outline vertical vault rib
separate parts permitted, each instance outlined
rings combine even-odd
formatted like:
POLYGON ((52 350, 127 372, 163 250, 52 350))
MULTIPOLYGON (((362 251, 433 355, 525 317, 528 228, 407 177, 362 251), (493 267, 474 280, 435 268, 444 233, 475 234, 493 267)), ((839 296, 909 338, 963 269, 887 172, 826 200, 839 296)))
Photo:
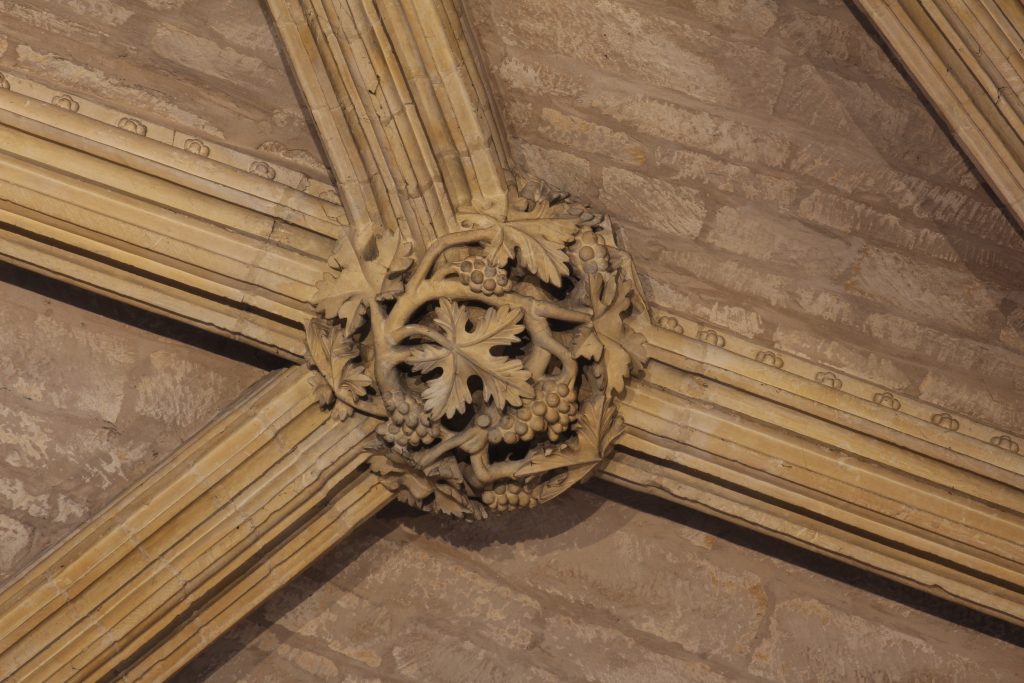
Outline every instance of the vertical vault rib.
POLYGON ((507 153, 461 18, 449 0, 428 3, 417 0, 268 0, 271 12, 329 158, 354 229, 357 248, 368 242, 369 234, 383 226, 404 233, 422 249, 433 237, 453 230, 456 212, 466 211, 503 215, 508 193, 507 153))

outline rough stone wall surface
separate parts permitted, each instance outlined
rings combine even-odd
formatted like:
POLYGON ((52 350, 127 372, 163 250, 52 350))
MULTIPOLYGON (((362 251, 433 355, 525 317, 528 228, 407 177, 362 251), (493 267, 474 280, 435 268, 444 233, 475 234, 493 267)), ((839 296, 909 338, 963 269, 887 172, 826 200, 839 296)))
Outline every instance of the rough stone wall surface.
POLYGON ((399 506, 370 522, 214 644, 175 678, 176 683, 347 681, 590 681, 724 683, 734 681, 856 681, 979 682, 1018 681, 1024 668, 1024 651, 1004 641, 1008 633, 984 634, 871 591, 791 563, 782 544, 665 504, 604 491, 574 490, 543 507, 474 524, 432 516, 414 516, 399 506))
POLYGON ((265 373, 262 369, 102 315, 104 309, 122 320, 130 316, 124 308, 0 265, 0 585, 6 581, 143 476, 219 410, 265 373), (12 283, 27 279, 40 286, 33 291, 12 283))
POLYGON ((467 0, 508 128, 514 156, 523 168, 610 211, 645 277, 648 294, 659 305, 1006 429, 1024 432, 1024 240, 849 3, 826 0, 467 0))
POLYGON ((246 150, 261 150, 319 170, 323 168, 322 159, 285 66, 281 53, 259 0, 0 0, 0 71, 13 72, 101 103, 246 150))

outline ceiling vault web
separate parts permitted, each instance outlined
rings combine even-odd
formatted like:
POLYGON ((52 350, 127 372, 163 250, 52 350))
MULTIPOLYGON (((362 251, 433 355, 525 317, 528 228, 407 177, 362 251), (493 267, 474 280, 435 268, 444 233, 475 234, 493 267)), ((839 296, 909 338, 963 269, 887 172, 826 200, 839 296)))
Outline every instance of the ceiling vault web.
MULTIPOLYGON (((455 0, 268 0, 267 4, 331 165, 336 189, 293 170, 7 74, 0 77, 0 258, 256 346, 298 363, 253 386, 152 473, 0 592, 0 680, 163 680, 395 497, 424 509, 473 518, 542 503, 582 478, 595 476, 705 511, 1015 622, 1024 623, 1024 471, 1020 438, 935 406, 686 318, 662 315, 644 302, 629 255, 617 247, 611 222, 579 202, 513 170, 461 5, 455 0)), ((1009 180, 1021 174, 1020 155, 999 154, 1005 175, 982 167, 1015 212, 1019 206, 1009 180)), ((860 1, 902 57, 907 49, 883 10, 913 3, 860 1)))

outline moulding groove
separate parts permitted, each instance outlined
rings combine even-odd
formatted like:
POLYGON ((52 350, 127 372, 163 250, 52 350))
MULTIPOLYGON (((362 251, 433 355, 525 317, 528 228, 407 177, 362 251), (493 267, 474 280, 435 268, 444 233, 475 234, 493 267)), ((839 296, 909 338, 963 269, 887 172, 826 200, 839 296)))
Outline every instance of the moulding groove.
POLYGON ((0 139, 6 149, 30 155, 31 159, 7 151, 0 153, 0 208, 2 240, 9 246, 0 253, 1 258, 66 281, 74 282, 158 312, 191 322, 293 359, 303 354, 302 323, 313 313, 309 301, 327 255, 333 252, 334 241, 288 226, 268 217, 215 200, 114 163, 36 137, 0 124, 0 139), (310 255, 277 240, 312 248, 323 255, 310 255), (206 213, 230 222, 226 225, 208 220, 206 213), (233 228, 244 224, 246 231, 233 228))
MULTIPOLYGON (((186 323, 205 330, 240 341, 288 359, 299 360, 304 352, 304 334, 300 327, 254 313, 241 306, 229 305, 200 294, 82 255, 58 244, 52 244, 7 229, 0 225, 0 259, 18 266, 186 323)), ((12 213, 6 203, 0 201, 0 223, 26 226, 29 233, 43 234, 45 225, 22 214, 12 213)))
POLYGON ((1002 471, 1013 477, 1024 477, 1024 461, 1019 455, 1024 449, 1024 436, 988 424, 835 369, 756 342, 676 313, 662 310, 653 315, 660 321, 660 328, 649 332, 654 357, 669 364, 698 373, 827 419, 834 415, 860 429, 871 429, 869 422, 878 425, 875 436, 896 440, 913 448, 928 448, 939 458, 944 451, 953 451, 977 462, 974 466, 990 473, 1002 471), (948 429, 936 423, 936 415, 950 414, 955 417, 956 429, 948 429), (721 346, 697 338, 702 331, 712 330, 721 346), (821 382, 826 377, 836 378, 835 386, 821 382))
MULTIPOLYGON (((690 470, 715 483, 725 490, 739 491, 755 499, 767 501, 767 508, 780 512, 798 510, 819 525, 852 531, 845 535, 851 540, 847 553, 855 558, 865 545, 882 547, 892 566, 905 566, 908 575, 921 566, 932 565, 943 567, 943 571, 958 582, 981 589, 989 588, 1008 595, 1016 594, 1019 603, 1020 565, 994 560, 991 556, 975 551, 969 555, 946 539, 924 533, 898 521, 839 498, 823 495, 815 489, 802 488, 783 478, 771 476, 754 467, 730 460, 674 440, 632 429, 623 440, 624 448, 643 449, 647 462, 656 461, 661 468, 690 470), (1019 588, 1009 591, 1004 587, 1009 584, 1019 588), (935 548, 943 551, 941 555, 934 553, 935 548)), ((804 546, 814 547, 813 540, 804 546)))
POLYGON ((391 0, 367 3, 356 0, 267 0, 270 10, 329 156, 355 232, 352 239, 358 252, 380 229, 398 230, 421 251, 434 238, 455 229, 457 211, 473 211, 503 215, 510 183, 499 125, 495 123, 488 97, 479 91, 480 76, 460 27, 447 19, 459 16, 450 0, 428 3, 391 0))
POLYGON ((305 524, 292 536, 270 550, 257 566, 249 568, 182 627, 151 649, 117 667, 117 680, 130 681, 166 680, 241 619, 301 573, 317 558, 339 543, 360 524, 373 516, 394 499, 394 494, 382 486, 375 474, 363 473, 341 492, 323 499, 324 510, 305 524))
MULTIPOLYGON (((950 492, 947 488, 899 467, 899 462, 879 462, 870 448, 842 449, 803 431, 779 424, 768 428, 756 422, 756 403, 749 412, 735 413, 712 406, 690 403, 666 392, 658 391, 649 392, 641 388, 641 396, 630 396, 623 410, 631 427, 688 445, 732 462, 739 462, 764 472, 766 477, 795 482, 825 497, 866 507, 870 504, 872 510, 889 509, 887 515, 902 522, 904 516, 921 520, 917 525, 925 535, 942 526, 948 527, 951 540, 1022 562, 1021 545, 1024 532, 1018 525, 1023 513, 1020 506, 1007 509, 993 501, 959 491, 950 492), (635 407, 634 403, 647 404, 647 409, 635 407)), ((1006 493, 1019 498, 1020 492, 1012 489, 1006 493)))
POLYGON ((962 574, 949 574, 942 566, 929 562, 910 562, 907 555, 893 554, 890 546, 854 533, 797 509, 774 506, 762 499, 681 470, 640 459, 627 453, 619 453, 605 467, 600 476, 611 482, 701 510, 816 552, 871 571, 1019 625, 1024 622, 1020 592, 993 585, 981 585, 962 574))
POLYGON ((270 156, 257 156, 239 151, 218 140, 201 135, 170 128, 145 117, 113 109, 84 97, 57 90, 19 74, 3 72, 3 77, 9 88, 0 88, 0 110, 52 129, 51 136, 63 135, 66 143, 88 147, 87 151, 126 160, 138 170, 147 169, 162 176, 173 176, 198 185, 203 180, 212 191, 224 191, 228 188, 311 217, 333 223, 344 222, 336 192, 331 184, 327 168, 297 167, 287 160, 270 156), (126 119, 138 121, 145 127, 145 134, 132 133, 117 124, 126 119), (261 162, 268 164, 270 172, 261 177, 250 170, 261 162))
MULTIPOLYGON (((1016 623, 1024 623, 1024 494, 1017 454, 959 433, 955 439, 937 425, 844 391, 848 388, 867 395, 880 388, 844 375, 839 389, 805 377, 822 371, 818 366, 721 331, 703 335, 703 342, 681 334, 711 330, 705 325, 662 315, 659 322, 677 331, 656 328, 645 332, 653 358, 641 381, 632 384, 623 400, 622 413, 629 427, 617 453, 599 475, 615 482, 687 504, 886 575, 1016 623)), ((936 409, 918 401, 918 408, 936 409)))
POLYGON ((267 0, 278 34, 284 46, 299 87, 314 120, 321 143, 328 159, 351 226, 357 234, 372 232, 376 226, 398 227, 393 217, 382 213, 374 194, 379 191, 374 185, 379 181, 367 172, 356 137, 360 132, 358 128, 350 129, 347 118, 350 114, 344 110, 332 84, 332 76, 325 61, 321 59, 316 37, 297 3, 280 0, 267 0))

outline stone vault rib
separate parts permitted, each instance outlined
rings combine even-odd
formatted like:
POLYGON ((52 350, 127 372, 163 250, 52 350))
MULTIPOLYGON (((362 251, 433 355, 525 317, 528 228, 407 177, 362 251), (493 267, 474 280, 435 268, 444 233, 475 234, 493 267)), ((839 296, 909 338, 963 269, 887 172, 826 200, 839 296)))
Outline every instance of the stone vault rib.
POLYGON ((743 358, 718 346, 661 329, 647 334, 653 357, 642 381, 633 383, 621 406, 628 427, 617 453, 600 475, 610 481, 700 509, 893 578, 1015 623, 1024 623, 1024 464, 1013 451, 980 441, 868 399, 859 399, 834 387, 801 378, 763 361, 743 358))
MULTIPOLYGON (((303 353, 301 324, 311 314, 307 299, 343 225, 336 218, 341 209, 265 178, 131 132, 37 100, 6 87, 0 89, 0 258, 294 359, 303 353)), ((35 93, 28 81, 12 78, 14 85, 35 93)))
POLYGON ((168 459, 162 466, 10 584, 0 596, 0 679, 24 681, 96 681, 115 675, 130 680, 162 680, 364 520, 373 516, 393 495, 360 468, 366 456, 363 444, 373 425, 365 418, 339 423, 319 408, 311 390, 311 372, 295 368, 279 372, 257 385, 168 459))
POLYGON ((870 19, 931 101, 972 160, 1017 220, 1024 228, 1024 64, 1024 9, 1017 0, 857 0, 857 4, 870 19))
POLYGON ((435 236, 455 229, 455 212, 468 210, 502 215, 509 187, 507 155, 499 123, 495 118, 461 13, 453 1, 388 0, 374 3, 361 0, 268 0, 268 5, 334 171, 355 233, 357 249, 380 227, 400 231, 421 248, 435 236))

